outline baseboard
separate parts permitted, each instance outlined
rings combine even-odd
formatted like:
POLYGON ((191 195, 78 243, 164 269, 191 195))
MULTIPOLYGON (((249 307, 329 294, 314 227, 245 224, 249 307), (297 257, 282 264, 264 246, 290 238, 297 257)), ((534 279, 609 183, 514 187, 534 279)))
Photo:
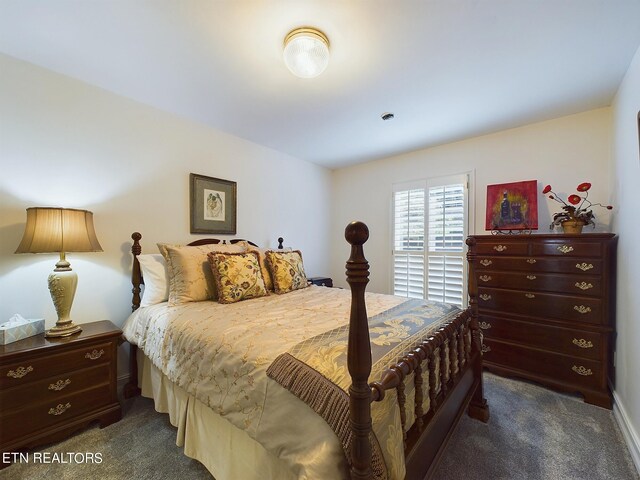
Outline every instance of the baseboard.
POLYGON ((630 422, 624 406, 617 394, 614 390, 613 395, 614 398, 613 411, 614 416, 622 432, 628 447, 637 471, 640 473, 640 438, 630 422))

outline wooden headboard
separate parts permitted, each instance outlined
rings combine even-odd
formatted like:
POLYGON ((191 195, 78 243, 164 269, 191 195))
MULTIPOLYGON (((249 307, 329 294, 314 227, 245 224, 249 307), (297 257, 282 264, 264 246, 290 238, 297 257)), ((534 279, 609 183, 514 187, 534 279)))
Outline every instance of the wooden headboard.
MULTIPOLYGON (((140 307, 141 299, 140 294, 141 290, 141 286, 144 282, 139 261, 137 257, 141 254, 142 250, 140 242, 142 235, 138 232, 134 232, 131 236, 133 243, 131 249, 133 256, 133 261, 131 281, 133 286, 132 293, 132 312, 136 310, 140 307)), ((208 238, 204 239, 200 239, 187 244, 189 246, 196 246, 212 244, 227 244, 227 240, 223 240, 212 238, 208 238)), ((247 241, 252 246, 258 247, 259 246, 250 241, 242 239, 231 239, 228 243, 233 244, 243 241, 247 241)), ((283 249, 283 237, 278 237, 278 249, 283 249)))

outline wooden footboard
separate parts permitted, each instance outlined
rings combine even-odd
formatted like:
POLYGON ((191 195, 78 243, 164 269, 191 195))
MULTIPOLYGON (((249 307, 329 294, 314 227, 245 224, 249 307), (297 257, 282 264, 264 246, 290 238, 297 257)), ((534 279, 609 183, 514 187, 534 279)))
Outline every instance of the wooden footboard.
POLYGON ((369 234, 367 226, 361 222, 353 222, 346 227, 345 238, 351 245, 351 255, 346 264, 347 281, 351 287, 352 296, 348 352, 348 369, 353 382, 350 388, 350 422, 353 433, 351 443, 351 479, 372 479, 370 433, 372 428, 371 417, 371 401, 382 401, 387 390, 396 389, 403 431, 406 423, 406 403, 404 379, 413 373, 415 393, 414 409, 416 420, 405 436, 405 448, 408 480, 427 478, 432 472, 456 424, 465 408, 470 404, 469 415, 486 422, 489 414, 486 402, 482 395, 482 372, 479 328, 473 305, 443 326, 425 341, 384 371, 379 381, 369 383, 372 364, 368 322, 365 301, 365 290, 369 275, 369 266, 363 251, 363 244, 367 241, 369 234), (429 386, 429 411, 423 412, 423 384, 426 380, 429 386), (436 355, 442 367, 436 370, 436 355), (449 369, 443 367, 448 364, 449 369))

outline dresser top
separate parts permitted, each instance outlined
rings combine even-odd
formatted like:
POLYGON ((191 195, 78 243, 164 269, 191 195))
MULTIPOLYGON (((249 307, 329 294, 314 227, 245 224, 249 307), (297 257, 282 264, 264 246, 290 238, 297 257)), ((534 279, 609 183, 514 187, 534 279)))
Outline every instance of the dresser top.
POLYGON ((610 239, 615 237, 618 235, 611 233, 592 233, 570 234, 559 233, 543 234, 539 234, 498 234, 470 235, 469 238, 482 239, 492 239, 499 241, 537 240, 560 239, 587 240, 610 239))
POLYGON ((107 320, 81 324, 82 332, 68 337, 50 338, 46 338, 44 333, 33 336, 11 343, 4 345, 0 345, 0 359, 4 360, 5 358, 28 351, 30 352, 41 351, 51 348, 58 348, 66 346, 71 347, 87 342, 93 342, 118 336, 123 332, 111 322, 107 320))

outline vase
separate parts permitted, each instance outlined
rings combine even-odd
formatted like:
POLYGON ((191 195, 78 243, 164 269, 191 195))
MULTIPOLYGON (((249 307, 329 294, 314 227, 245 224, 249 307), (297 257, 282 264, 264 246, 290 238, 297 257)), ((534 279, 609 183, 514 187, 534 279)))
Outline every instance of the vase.
POLYGON ((585 223, 584 221, 577 219, 572 219, 564 221, 561 225, 565 234, 581 234, 585 223))

